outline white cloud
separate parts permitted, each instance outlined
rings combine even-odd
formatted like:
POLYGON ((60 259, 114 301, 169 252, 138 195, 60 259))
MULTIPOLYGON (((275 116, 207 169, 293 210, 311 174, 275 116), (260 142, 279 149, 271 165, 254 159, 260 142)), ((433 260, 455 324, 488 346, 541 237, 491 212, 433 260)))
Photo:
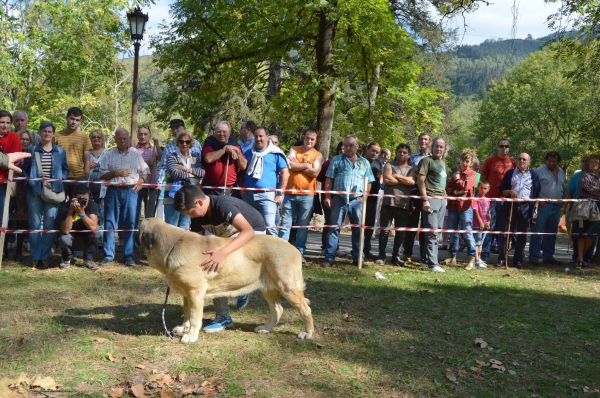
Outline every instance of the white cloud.
POLYGON ((543 37, 553 32, 548 27, 547 18, 558 10, 560 3, 553 3, 547 4, 542 0, 492 0, 493 4, 488 6, 481 4, 478 10, 465 16, 466 32, 462 18, 456 18, 450 22, 450 26, 458 28, 460 41, 464 44, 478 44, 489 38, 511 38, 514 18, 512 9, 515 4, 517 16, 515 38, 525 38, 529 33, 535 38, 543 37))

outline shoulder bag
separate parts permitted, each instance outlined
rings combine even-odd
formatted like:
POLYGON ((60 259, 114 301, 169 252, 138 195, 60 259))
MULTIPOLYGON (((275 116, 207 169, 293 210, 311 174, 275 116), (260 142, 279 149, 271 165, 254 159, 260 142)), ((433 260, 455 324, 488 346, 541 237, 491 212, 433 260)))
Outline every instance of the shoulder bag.
MULTIPOLYGON (((65 194, 64 190, 60 192, 54 192, 52 189, 52 182, 42 182, 41 199, 49 203, 54 203, 56 204, 65 201, 65 194)), ((37 165, 40 177, 42 174, 42 166, 39 152, 35 152, 37 165)))

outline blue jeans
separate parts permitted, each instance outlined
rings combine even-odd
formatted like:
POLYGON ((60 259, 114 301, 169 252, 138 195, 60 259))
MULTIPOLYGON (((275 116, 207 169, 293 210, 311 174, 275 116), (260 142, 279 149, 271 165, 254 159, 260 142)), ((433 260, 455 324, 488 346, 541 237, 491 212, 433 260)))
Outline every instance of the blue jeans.
MULTIPOLYGON (((281 226, 283 227, 292 225, 292 221, 297 213, 297 226, 306 226, 310 224, 312 214, 314 195, 285 195, 283 202, 283 209, 281 226)), ((300 252, 303 255, 306 247, 308 232, 308 228, 298 228, 296 234, 296 239, 294 245, 300 252)), ((290 233, 290 229, 286 228, 280 228, 279 233, 279 237, 287 241, 289 240, 290 233)))
POLYGON ((276 223, 276 214, 279 210, 277 205, 274 200, 275 196, 275 192, 271 192, 255 193, 255 191, 245 191, 242 198, 246 202, 259 211, 259 212, 264 218, 267 229, 267 234, 278 237, 278 229, 276 223))
POLYGON ((164 204, 164 213, 165 221, 169 224, 180 228, 187 229, 189 228, 191 221, 191 217, 183 213, 177 212, 174 208, 174 204, 164 204))
MULTIPOLYGON (((332 195, 331 221, 333 225, 342 225, 347 215, 351 224, 361 224, 362 204, 359 199, 352 199, 348 204, 344 198, 338 195, 332 195)), ((332 263, 335 259, 335 252, 338 247, 340 228, 330 228, 328 233, 327 244, 325 251, 325 260, 332 263)), ((360 239, 360 228, 352 228, 352 252, 353 262, 357 262, 358 258, 360 239)))
POLYGON ((481 258, 482 260, 487 261, 489 257, 490 252, 493 239, 498 235, 492 232, 496 230, 498 209, 501 205, 502 207, 502 202, 490 202, 490 228, 488 233, 485 237, 482 247, 481 258))
POLYGON ((535 222, 536 223, 531 226, 532 232, 539 232, 552 233, 552 235, 532 235, 530 239, 529 254, 529 260, 538 260, 540 253, 540 245, 543 252, 543 256, 542 260, 545 262, 554 259, 556 236, 561 215, 561 206, 548 203, 546 203, 544 207, 538 206, 538 213, 535 222))
MULTIPOLYGON (((0 183, 0 225, 2 225, 3 219, 3 212, 5 203, 7 188, 8 181, 4 183, 0 183)), ((7 221, 7 226, 8 224, 8 219, 7 221)))
MULTIPOLYGON (((49 203, 41 199, 41 196, 34 196, 28 193, 26 199, 29 210, 29 225, 32 230, 37 230, 41 229, 48 230, 53 230, 59 204, 49 203), (42 226, 42 215, 43 217, 43 229, 42 226)), ((46 260, 50 258, 52 245, 54 240, 55 233, 30 233, 29 237, 32 260, 46 260)))
MULTIPOLYGON (((452 210, 448 211, 448 221, 449 229, 471 230, 472 226, 473 212, 471 207, 463 212, 456 210, 452 210)), ((462 235, 467 248, 468 255, 473 256, 476 254, 474 237, 472 233, 463 233, 462 235)), ((459 233, 450 233, 449 249, 452 256, 455 256, 458 250, 459 242, 459 233)))
MULTIPOLYGON (((135 227, 135 222, 137 199, 137 195, 132 188, 126 189, 119 189, 113 186, 107 188, 106 195, 104 199, 105 211, 105 229, 110 230, 122 229, 133 230, 135 227)), ((123 254, 123 261, 133 260, 134 244, 134 232, 123 232, 124 241, 123 254)), ((115 257, 115 232, 105 232, 105 240, 104 245, 105 259, 112 261, 115 257)))

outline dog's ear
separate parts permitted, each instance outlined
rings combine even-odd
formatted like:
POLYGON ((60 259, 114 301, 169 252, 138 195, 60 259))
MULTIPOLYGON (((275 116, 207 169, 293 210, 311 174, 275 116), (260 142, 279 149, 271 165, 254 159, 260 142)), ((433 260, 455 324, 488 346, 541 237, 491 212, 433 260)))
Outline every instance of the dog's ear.
POLYGON ((152 245, 152 241, 153 233, 151 232, 145 231, 145 225, 147 221, 148 220, 144 220, 140 225, 138 236, 139 241, 139 245, 144 253, 150 249, 151 249, 152 245))

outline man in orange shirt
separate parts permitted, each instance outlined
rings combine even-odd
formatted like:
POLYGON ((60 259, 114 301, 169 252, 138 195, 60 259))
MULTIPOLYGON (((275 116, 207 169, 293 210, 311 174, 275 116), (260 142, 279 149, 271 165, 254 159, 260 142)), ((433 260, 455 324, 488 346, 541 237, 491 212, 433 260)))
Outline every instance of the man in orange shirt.
MULTIPOLYGON (((516 167, 516 161, 508 155, 510 146, 507 139, 502 139, 498 142, 497 151, 497 155, 491 157, 485 160, 481 173, 481 182, 489 182, 490 189, 486 195, 487 198, 500 198, 499 186, 506 172, 516 167)), ((487 263, 489 256, 492 242, 496 234, 487 234, 482 247, 481 260, 487 263)), ((494 231, 496 226, 497 210, 501 208, 502 202, 490 202, 490 212, 491 216, 490 221, 490 230, 494 231)))
MULTIPOLYGON (((291 170, 286 189, 298 189, 314 191, 316 190, 317 177, 321 169, 323 161, 322 154, 314 148, 319 134, 315 128, 310 128, 305 131, 303 141, 303 145, 291 148, 288 158, 291 170)), ((279 229, 279 237, 287 241, 289 240, 290 233, 290 229, 284 227, 292 225, 292 221, 297 213, 297 226, 307 226, 310 222, 313 208, 314 192, 301 193, 293 194, 286 193, 284 197, 282 208, 282 228, 279 229)), ((307 243, 308 228, 299 228, 296 235, 295 246, 303 256, 307 243)))

